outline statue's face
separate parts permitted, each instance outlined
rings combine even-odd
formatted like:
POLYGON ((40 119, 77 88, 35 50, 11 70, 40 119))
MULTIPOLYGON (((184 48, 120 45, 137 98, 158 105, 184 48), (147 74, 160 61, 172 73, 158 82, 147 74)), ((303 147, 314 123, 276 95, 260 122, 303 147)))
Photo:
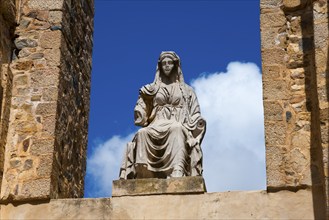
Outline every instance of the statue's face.
POLYGON ((174 61, 170 58, 167 57, 163 59, 161 63, 163 72, 166 76, 169 76, 172 71, 172 70, 174 67, 174 61))

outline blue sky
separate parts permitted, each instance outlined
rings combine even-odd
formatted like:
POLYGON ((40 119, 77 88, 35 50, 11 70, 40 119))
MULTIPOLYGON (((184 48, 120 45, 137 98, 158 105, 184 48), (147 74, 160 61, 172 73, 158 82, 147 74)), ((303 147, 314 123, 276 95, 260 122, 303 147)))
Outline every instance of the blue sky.
POLYGON ((121 145, 130 139, 131 135, 138 129, 133 122, 133 111, 140 87, 153 81, 157 59, 161 51, 173 50, 180 56, 185 81, 196 88, 202 112, 204 104, 207 117, 209 138, 205 137, 205 146, 211 146, 204 150, 204 154, 209 153, 208 167, 210 171, 215 166, 226 166, 233 169, 224 168, 221 173, 227 172, 225 176, 217 175, 219 179, 206 176, 214 176, 214 173, 205 174, 206 183, 212 191, 263 189, 265 185, 265 175, 262 107, 261 98, 260 50, 259 1, 255 0, 238 1, 234 0, 192 1, 185 0, 175 1, 129 1, 95 0, 95 23, 89 135, 87 170, 85 190, 85 197, 103 197, 110 196, 110 185, 111 180, 117 176, 119 170, 116 170, 121 161, 121 145), (246 167, 240 167, 247 163, 251 164, 249 170, 256 180, 246 187, 241 182, 246 180, 237 176, 248 171, 246 167), (229 131, 229 134, 209 132, 209 126, 213 126, 213 130, 219 129, 229 131), (215 141, 214 137, 223 137, 215 141), (246 108, 245 112, 237 111, 246 108), (212 154, 220 154, 214 158, 212 154), (226 140, 229 135, 232 139, 226 140), (221 163, 227 161, 226 165, 221 163))

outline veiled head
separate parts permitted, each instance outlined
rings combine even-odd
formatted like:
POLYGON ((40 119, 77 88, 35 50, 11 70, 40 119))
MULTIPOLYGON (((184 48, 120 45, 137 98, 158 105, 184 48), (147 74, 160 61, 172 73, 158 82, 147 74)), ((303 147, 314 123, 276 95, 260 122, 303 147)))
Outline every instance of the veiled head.
POLYGON ((162 81, 162 76, 166 76, 167 77, 172 74, 175 75, 177 81, 184 82, 182 71, 180 65, 180 59, 178 55, 175 52, 171 51, 163 51, 160 55, 158 62, 155 80, 155 82, 160 81, 162 81))
POLYGON ((166 58, 162 59, 161 64, 160 63, 162 71, 165 75, 169 77, 169 76, 174 68, 175 67, 174 62, 174 60, 168 57, 164 57, 166 58))

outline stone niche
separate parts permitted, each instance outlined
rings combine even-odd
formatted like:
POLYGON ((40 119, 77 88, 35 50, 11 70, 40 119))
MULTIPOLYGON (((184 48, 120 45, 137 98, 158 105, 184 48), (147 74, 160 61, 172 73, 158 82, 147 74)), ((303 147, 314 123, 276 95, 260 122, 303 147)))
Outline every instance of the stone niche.
MULTIPOLYGON (((94 4, 92 0, 17 0, 14 5, 19 13, 15 17, 13 12, 9 17, 18 19, 15 31, 16 39, 9 38, 10 34, 1 34, 0 51, 2 58, 6 53, 7 61, 1 61, 1 66, 10 64, 8 70, 12 72, 12 79, 2 71, 2 84, 7 104, 2 106, 1 124, 0 169, 4 173, 1 185, 0 219, 43 219, 51 217, 53 219, 264 219, 328 219, 328 136, 329 130, 328 109, 328 3, 324 0, 311 1, 260 0, 264 109, 266 140, 267 191, 259 191, 204 193, 205 192, 172 194, 170 185, 151 185, 152 195, 128 195, 141 189, 132 182, 129 191, 117 191, 112 198, 87 199, 75 198, 83 196, 83 179, 85 172, 86 147, 89 104, 89 95, 94 4), (15 49, 16 53, 11 61, 11 47, 15 49), (10 122, 4 130, 4 121, 10 122), (4 49, 4 45, 11 46, 4 49)), ((7 17, 0 5, 0 18, 1 32, 11 33, 7 17)))

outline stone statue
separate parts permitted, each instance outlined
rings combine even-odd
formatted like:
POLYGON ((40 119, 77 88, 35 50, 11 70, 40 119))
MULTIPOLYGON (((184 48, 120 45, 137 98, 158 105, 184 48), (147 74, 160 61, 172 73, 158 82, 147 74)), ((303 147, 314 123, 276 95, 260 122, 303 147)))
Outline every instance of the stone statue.
POLYGON ((151 178, 165 178, 189 176, 202 176, 202 156, 201 143, 205 133, 206 124, 200 113, 200 108, 195 94, 192 88, 184 82, 183 75, 181 68, 180 59, 175 52, 167 51, 161 53, 159 58, 154 82, 146 85, 141 88, 139 93, 139 97, 134 111, 135 115, 135 124, 142 127, 136 134, 131 142, 127 144, 126 150, 120 172, 120 179, 151 178))

